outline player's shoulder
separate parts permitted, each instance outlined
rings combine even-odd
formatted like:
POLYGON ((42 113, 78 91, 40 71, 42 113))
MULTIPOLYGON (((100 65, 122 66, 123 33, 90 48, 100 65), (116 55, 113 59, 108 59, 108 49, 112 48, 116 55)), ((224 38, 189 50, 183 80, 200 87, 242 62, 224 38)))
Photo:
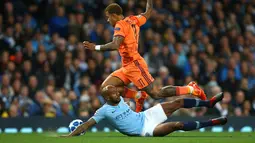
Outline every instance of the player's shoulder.
POLYGON ((144 19, 144 16, 142 15, 131 15, 127 17, 123 20, 127 23, 132 24, 138 24, 139 25, 141 21, 141 19, 144 19))
POLYGON ((137 21, 137 20, 136 16, 131 15, 127 17, 126 17, 123 19, 117 22, 118 24, 123 25, 129 24, 132 23, 136 23, 137 21))
POLYGON ((128 19, 125 18, 123 19, 118 21, 116 25, 115 24, 115 28, 117 25, 124 26, 127 24, 126 21, 128 19))
POLYGON ((107 104, 105 104, 102 106, 98 109, 97 109, 95 113, 103 113, 106 109, 107 111, 108 106, 107 108, 107 104))
POLYGON ((130 22, 136 23, 137 21, 137 17, 133 15, 131 15, 125 18, 126 21, 132 21, 130 22))

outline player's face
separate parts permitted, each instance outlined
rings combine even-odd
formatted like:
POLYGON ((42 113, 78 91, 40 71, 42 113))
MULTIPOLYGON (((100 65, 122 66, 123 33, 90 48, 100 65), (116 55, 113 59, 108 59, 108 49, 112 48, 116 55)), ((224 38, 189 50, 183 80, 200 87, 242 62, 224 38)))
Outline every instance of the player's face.
POLYGON ((115 25, 117 21, 116 22, 116 17, 115 16, 117 15, 113 14, 108 14, 110 13, 106 12, 107 22, 109 22, 114 28, 115 26, 115 25))
POLYGON ((118 92, 116 87, 112 88, 111 87, 108 99, 112 102, 116 104, 120 102, 121 98, 120 100, 120 93, 118 92))

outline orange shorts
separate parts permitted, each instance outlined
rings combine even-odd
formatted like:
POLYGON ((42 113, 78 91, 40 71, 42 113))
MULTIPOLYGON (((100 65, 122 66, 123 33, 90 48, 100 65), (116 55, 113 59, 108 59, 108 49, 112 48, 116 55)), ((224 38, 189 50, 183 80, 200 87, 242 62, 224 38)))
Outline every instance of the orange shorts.
POLYGON ((154 80, 154 79, 149 72, 148 67, 144 59, 142 58, 138 60, 136 60, 126 66, 119 69, 115 71, 110 75, 113 76, 120 78, 123 81, 125 85, 127 85, 131 82, 133 82, 138 89, 142 89, 146 87, 151 84, 154 80))

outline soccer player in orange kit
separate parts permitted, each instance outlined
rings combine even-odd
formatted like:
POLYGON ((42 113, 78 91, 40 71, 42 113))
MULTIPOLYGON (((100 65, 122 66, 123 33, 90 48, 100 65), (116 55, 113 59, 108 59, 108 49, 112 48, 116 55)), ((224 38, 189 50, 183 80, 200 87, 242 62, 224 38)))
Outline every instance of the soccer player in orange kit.
POLYGON ((105 79, 101 86, 101 89, 108 85, 116 86, 125 98, 130 98, 136 100, 136 112, 141 112, 144 100, 147 98, 148 93, 152 98, 157 99, 174 96, 184 95, 191 94, 205 101, 206 97, 204 92, 195 82, 191 82, 186 86, 167 86, 163 87, 159 90, 155 90, 154 85, 154 79, 148 71, 148 67, 144 59, 138 52, 138 44, 140 28, 150 17, 153 9, 153 5, 152 0, 147 0, 146 11, 140 15, 124 17, 122 12, 122 8, 116 3, 112 3, 105 9, 105 13, 108 19, 107 21, 114 27, 114 36, 112 41, 104 45, 97 45, 93 43, 86 41, 83 42, 85 48, 92 50, 101 51, 109 51, 118 50, 120 55, 122 58, 122 67, 114 72, 105 79), (137 94, 137 91, 132 90, 126 87, 131 81, 141 91, 141 95, 137 94))

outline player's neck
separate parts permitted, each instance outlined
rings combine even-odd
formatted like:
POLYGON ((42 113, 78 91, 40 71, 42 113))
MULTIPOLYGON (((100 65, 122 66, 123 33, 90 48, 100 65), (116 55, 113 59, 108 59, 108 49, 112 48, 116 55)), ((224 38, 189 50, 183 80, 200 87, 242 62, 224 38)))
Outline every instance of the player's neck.
POLYGON ((124 18, 124 16, 123 15, 119 15, 118 17, 118 21, 125 19, 124 18))
POLYGON ((113 103, 108 101, 107 104, 112 106, 116 106, 120 103, 113 103))

